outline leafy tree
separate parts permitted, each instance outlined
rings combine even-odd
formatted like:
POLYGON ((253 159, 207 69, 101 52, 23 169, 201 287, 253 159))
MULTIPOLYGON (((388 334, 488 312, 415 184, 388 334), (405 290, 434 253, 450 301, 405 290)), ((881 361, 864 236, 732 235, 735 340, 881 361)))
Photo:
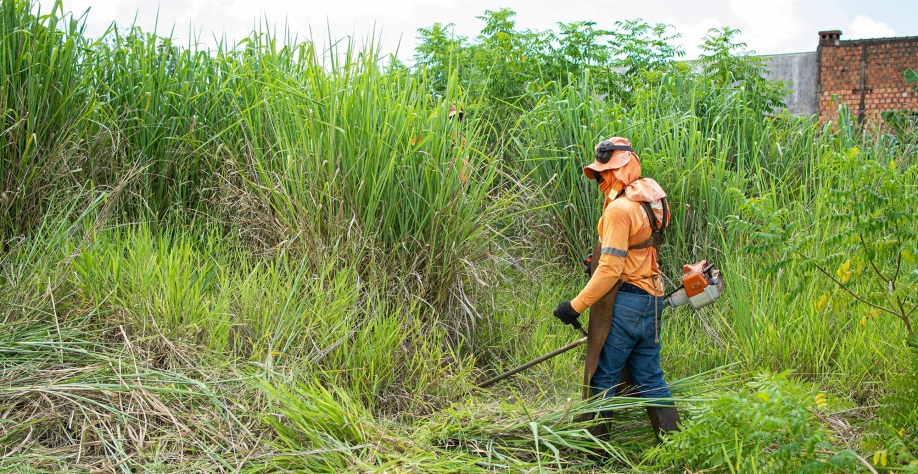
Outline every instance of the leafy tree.
POLYGON ((512 10, 505 8, 496 11, 486 10, 483 15, 476 17, 486 22, 478 38, 478 43, 474 49, 474 58, 476 73, 474 79, 484 84, 483 96, 501 102, 512 103, 524 93, 527 82, 540 78, 538 61, 531 60, 539 56, 538 45, 543 44, 540 34, 528 30, 516 31, 516 23, 513 17, 517 14, 512 10))
POLYGON ((422 28, 418 29, 420 43, 416 48, 414 57, 416 66, 421 73, 426 75, 435 92, 441 93, 446 90, 447 84, 452 70, 457 69, 461 71, 468 60, 468 46, 466 37, 453 35, 452 30, 454 23, 447 24, 435 23, 429 28, 422 28))
POLYGON ((754 200, 747 200, 744 210, 755 222, 733 220, 739 227, 752 233, 758 243, 749 247, 753 251, 772 251, 787 257, 768 270, 774 272, 793 266, 802 273, 798 278, 809 278, 814 273, 870 310, 859 322, 863 326, 870 318, 886 315, 900 320, 912 344, 918 348, 914 320, 918 306, 918 190, 918 163, 902 168, 893 159, 884 164, 868 157, 856 148, 829 158, 824 165, 829 186, 811 206, 831 209, 831 218, 808 228, 800 228, 796 222, 789 219, 787 208, 768 212, 754 200))
POLYGON ((638 19, 615 22, 616 28, 610 33, 613 38, 609 40, 610 50, 613 57, 612 66, 625 69, 624 74, 631 75, 644 71, 653 71, 668 67, 673 59, 684 57, 685 53, 680 47, 671 45, 673 41, 681 37, 678 33, 670 34, 671 25, 660 23, 653 25, 638 19))
POLYGON ((559 22, 557 35, 552 32, 548 32, 551 50, 546 53, 547 58, 554 66, 553 76, 561 80, 568 74, 578 75, 582 70, 593 70, 608 65, 610 53, 609 48, 600 41, 612 33, 609 31, 595 28, 597 23, 586 21, 566 23, 559 22))
POLYGON ((611 60, 609 69, 615 73, 610 77, 596 77, 597 87, 617 98, 626 107, 633 107, 642 93, 654 94, 653 90, 657 90, 664 71, 679 70, 684 76, 688 71, 673 60, 685 56, 680 47, 671 45, 672 41, 679 38, 680 34, 670 34, 671 25, 661 23, 653 25, 639 20, 617 21, 608 42, 611 60))
POLYGON ((416 70, 432 80, 435 92, 443 89, 450 74, 457 70, 461 85, 472 95, 490 103, 485 109, 497 108, 493 116, 506 116, 508 107, 516 105, 528 90, 556 85, 564 86, 588 73, 597 94, 612 92, 623 98, 632 87, 628 82, 644 71, 659 71, 669 66, 673 59, 683 56, 684 52, 670 43, 680 35, 670 33, 671 26, 664 24, 651 25, 640 20, 617 21, 614 30, 599 29, 596 22, 584 21, 557 24, 557 31, 540 32, 517 29, 514 10, 505 8, 498 10, 486 10, 479 18, 486 23, 473 42, 451 33, 452 25, 439 23, 418 30, 420 43, 415 54, 416 70))
POLYGON ((784 98, 787 93, 786 84, 782 81, 771 81, 766 78, 767 69, 762 58, 755 56, 755 52, 747 49, 747 43, 735 40, 742 31, 728 27, 722 29, 712 28, 700 47, 703 52, 699 60, 704 74, 710 77, 718 87, 736 86, 745 88, 750 94, 750 103, 754 109, 770 114, 776 109, 784 107, 784 98))

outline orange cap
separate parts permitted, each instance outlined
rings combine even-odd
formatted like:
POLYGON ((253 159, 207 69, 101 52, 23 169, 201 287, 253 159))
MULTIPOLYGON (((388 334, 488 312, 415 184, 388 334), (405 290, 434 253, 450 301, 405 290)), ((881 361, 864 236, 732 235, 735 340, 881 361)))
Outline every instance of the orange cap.
POLYGON ((638 158, 632 151, 622 150, 615 150, 611 152, 611 155, 604 164, 600 159, 598 151, 600 146, 608 142, 608 143, 617 147, 625 146, 630 147, 631 143, 626 139, 622 137, 613 137, 595 145, 594 149, 597 153, 593 163, 584 168, 584 173, 588 179, 595 179, 595 173, 620 168, 627 164, 632 157, 638 158))

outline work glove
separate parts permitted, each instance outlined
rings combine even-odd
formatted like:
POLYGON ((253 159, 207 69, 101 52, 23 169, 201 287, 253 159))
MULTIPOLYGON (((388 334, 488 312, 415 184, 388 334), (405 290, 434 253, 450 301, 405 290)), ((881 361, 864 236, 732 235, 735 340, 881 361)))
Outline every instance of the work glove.
POLYGON ((569 301, 562 301, 554 311, 553 314, 566 325, 571 325, 577 322, 578 317, 580 313, 577 313, 572 307, 569 301))
POLYGON ((585 270, 584 268, 584 273, 589 276, 591 273, 591 271, 593 255, 591 252, 584 260, 585 270))

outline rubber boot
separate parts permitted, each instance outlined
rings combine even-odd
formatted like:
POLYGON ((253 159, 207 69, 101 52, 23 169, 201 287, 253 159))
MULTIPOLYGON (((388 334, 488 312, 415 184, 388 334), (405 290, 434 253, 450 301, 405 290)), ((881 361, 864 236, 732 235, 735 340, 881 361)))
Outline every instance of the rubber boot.
MULTIPOLYGON (((587 430, 598 439, 605 441, 610 441, 611 429, 611 421, 613 416, 612 412, 603 413, 602 411, 588 416, 585 420, 593 419, 602 420, 587 430)), ((624 366, 618 386, 617 395, 635 397, 637 395, 633 389, 633 380, 628 368, 624 366)))
POLYGON ((597 423, 588 428, 587 431, 596 438, 602 441, 610 441, 611 427, 611 420, 609 417, 605 417, 601 415, 597 415, 595 419, 597 423))
MULTIPOLYGON (((596 424, 586 429, 590 434, 597 439, 604 442, 611 443, 611 434, 612 432, 611 419, 607 417, 597 414, 595 418, 596 424)), ((604 450, 599 450, 595 451, 587 452, 587 458, 596 462, 604 462, 611 457, 610 453, 604 450)))
POLYGON ((681 430, 678 425, 681 421, 678 411, 675 407, 647 407, 646 409, 654 432, 658 439, 662 441, 661 436, 673 432, 681 430))

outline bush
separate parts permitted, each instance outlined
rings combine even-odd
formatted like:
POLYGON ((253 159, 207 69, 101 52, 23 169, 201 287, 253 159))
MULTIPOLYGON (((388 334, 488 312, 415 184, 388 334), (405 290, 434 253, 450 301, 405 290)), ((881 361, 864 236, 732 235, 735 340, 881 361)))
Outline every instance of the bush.
MULTIPOLYGON (((888 387, 889 391, 882 399, 877 411, 877 418, 871 423, 870 430, 872 434, 867 437, 865 447, 874 453, 873 462, 877 467, 903 467, 909 472, 918 472, 918 401, 918 354, 913 354, 911 370, 891 381, 888 387)), ((913 351, 918 351, 918 338, 913 337, 908 340, 913 351)))
POLYGON ((849 451, 836 451, 833 446, 831 433, 822 423, 831 401, 814 387, 788 379, 789 371, 778 373, 760 373, 750 382, 746 393, 724 395, 718 399, 689 410, 690 415, 682 431, 672 434, 661 448, 659 459, 671 464, 683 464, 690 469, 708 472, 757 472, 762 473, 811 472, 835 472, 854 467, 854 455, 849 451))

